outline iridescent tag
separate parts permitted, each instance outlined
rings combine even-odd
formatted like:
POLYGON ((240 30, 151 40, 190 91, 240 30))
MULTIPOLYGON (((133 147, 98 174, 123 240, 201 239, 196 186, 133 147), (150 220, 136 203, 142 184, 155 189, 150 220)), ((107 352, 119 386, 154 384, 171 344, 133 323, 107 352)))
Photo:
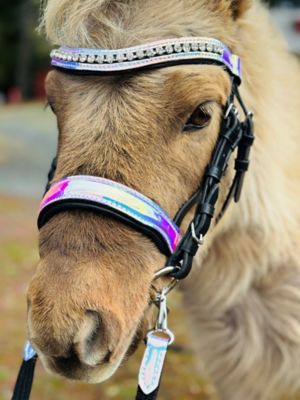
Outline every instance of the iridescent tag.
POLYGON ((161 331, 153 331, 148 334, 146 348, 140 370, 139 375, 139 385, 142 391, 147 395, 153 392, 157 389, 159 385, 164 363, 165 358, 170 340, 170 337, 165 333, 161 331))
POLYGON ((36 356, 38 355, 32 347, 29 341, 27 342, 26 343, 23 352, 23 357, 26 362, 30 360, 36 356))
POLYGON ((159 303, 159 313, 155 329, 149 332, 147 336, 147 341, 146 348, 140 370, 139 375, 139 388, 147 395, 155 391, 159 385, 168 346, 172 344, 174 340, 174 334, 168 328, 168 320, 167 316, 168 312, 167 307, 167 295, 170 291, 170 287, 165 287, 157 296, 157 300, 159 303))

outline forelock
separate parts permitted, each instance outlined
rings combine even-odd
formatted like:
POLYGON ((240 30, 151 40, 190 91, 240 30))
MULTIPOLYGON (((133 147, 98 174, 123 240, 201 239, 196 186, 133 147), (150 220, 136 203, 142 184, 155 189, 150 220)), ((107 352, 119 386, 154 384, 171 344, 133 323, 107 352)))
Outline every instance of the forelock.
POLYGON ((156 0, 153 7, 153 0, 44 0, 42 7, 42 14, 40 26, 40 30, 44 30, 49 41, 54 44, 72 47, 101 47, 112 48, 125 47, 157 39, 185 36, 208 36, 221 37, 223 29, 220 23, 220 17, 209 8, 204 0, 156 0))

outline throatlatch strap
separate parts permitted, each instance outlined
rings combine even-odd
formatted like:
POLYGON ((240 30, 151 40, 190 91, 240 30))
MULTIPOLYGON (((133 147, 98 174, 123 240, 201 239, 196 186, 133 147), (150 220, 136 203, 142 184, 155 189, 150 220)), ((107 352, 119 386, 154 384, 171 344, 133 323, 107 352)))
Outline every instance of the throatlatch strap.
POLYGON ((37 359, 37 355, 27 361, 23 360, 19 372, 15 386, 13 395, 11 400, 29 400, 32 387, 35 368, 36 363, 37 359))

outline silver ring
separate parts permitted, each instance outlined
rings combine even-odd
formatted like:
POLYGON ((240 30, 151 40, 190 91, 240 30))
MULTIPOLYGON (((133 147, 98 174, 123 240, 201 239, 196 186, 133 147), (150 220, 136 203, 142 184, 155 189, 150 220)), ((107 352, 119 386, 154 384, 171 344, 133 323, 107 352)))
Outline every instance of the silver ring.
POLYGON ((154 274, 154 280, 156 280, 161 277, 168 275, 178 269, 179 268, 171 266, 167 266, 158 271, 154 274))
POLYGON ((234 106, 234 103, 231 103, 228 108, 224 116, 225 119, 227 119, 230 113, 234 106))
POLYGON ((170 345, 174 342, 175 338, 173 332, 168 329, 154 329, 149 332, 148 331, 147 337, 154 333, 159 332, 157 333, 162 333, 169 337, 169 340, 168 345, 170 345))
POLYGON ((198 245, 199 246, 204 244, 204 238, 202 234, 201 233, 199 237, 197 237, 195 229, 195 226, 193 222, 191 225, 191 229, 192 237, 194 240, 198 245))

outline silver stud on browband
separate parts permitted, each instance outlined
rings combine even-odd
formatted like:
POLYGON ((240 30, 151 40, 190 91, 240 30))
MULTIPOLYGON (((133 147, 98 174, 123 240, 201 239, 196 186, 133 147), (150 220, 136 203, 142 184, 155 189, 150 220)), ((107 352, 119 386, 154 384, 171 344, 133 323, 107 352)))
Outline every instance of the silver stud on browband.
POLYGON ((143 49, 139 49, 135 52, 129 49, 125 52, 121 52, 118 50, 115 52, 111 50, 103 51, 103 54, 95 54, 98 50, 90 50, 90 53, 81 54, 73 53, 71 49, 63 48, 65 49, 53 50, 51 53, 51 58, 53 58, 64 61, 86 63, 92 64, 96 63, 100 64, 105 63, 109 64, 114 63, 119 63, 128 61, 132 61, 136 59, 142 60, 143 59, 170 54, 196 52, 204 52, 222 55, 224 50, 221 45, 214 44, 210 42, 206 43, 202 41, 200 42, 182 43, 168 44, 163 46, 159 45, 155 47, 143 49))

